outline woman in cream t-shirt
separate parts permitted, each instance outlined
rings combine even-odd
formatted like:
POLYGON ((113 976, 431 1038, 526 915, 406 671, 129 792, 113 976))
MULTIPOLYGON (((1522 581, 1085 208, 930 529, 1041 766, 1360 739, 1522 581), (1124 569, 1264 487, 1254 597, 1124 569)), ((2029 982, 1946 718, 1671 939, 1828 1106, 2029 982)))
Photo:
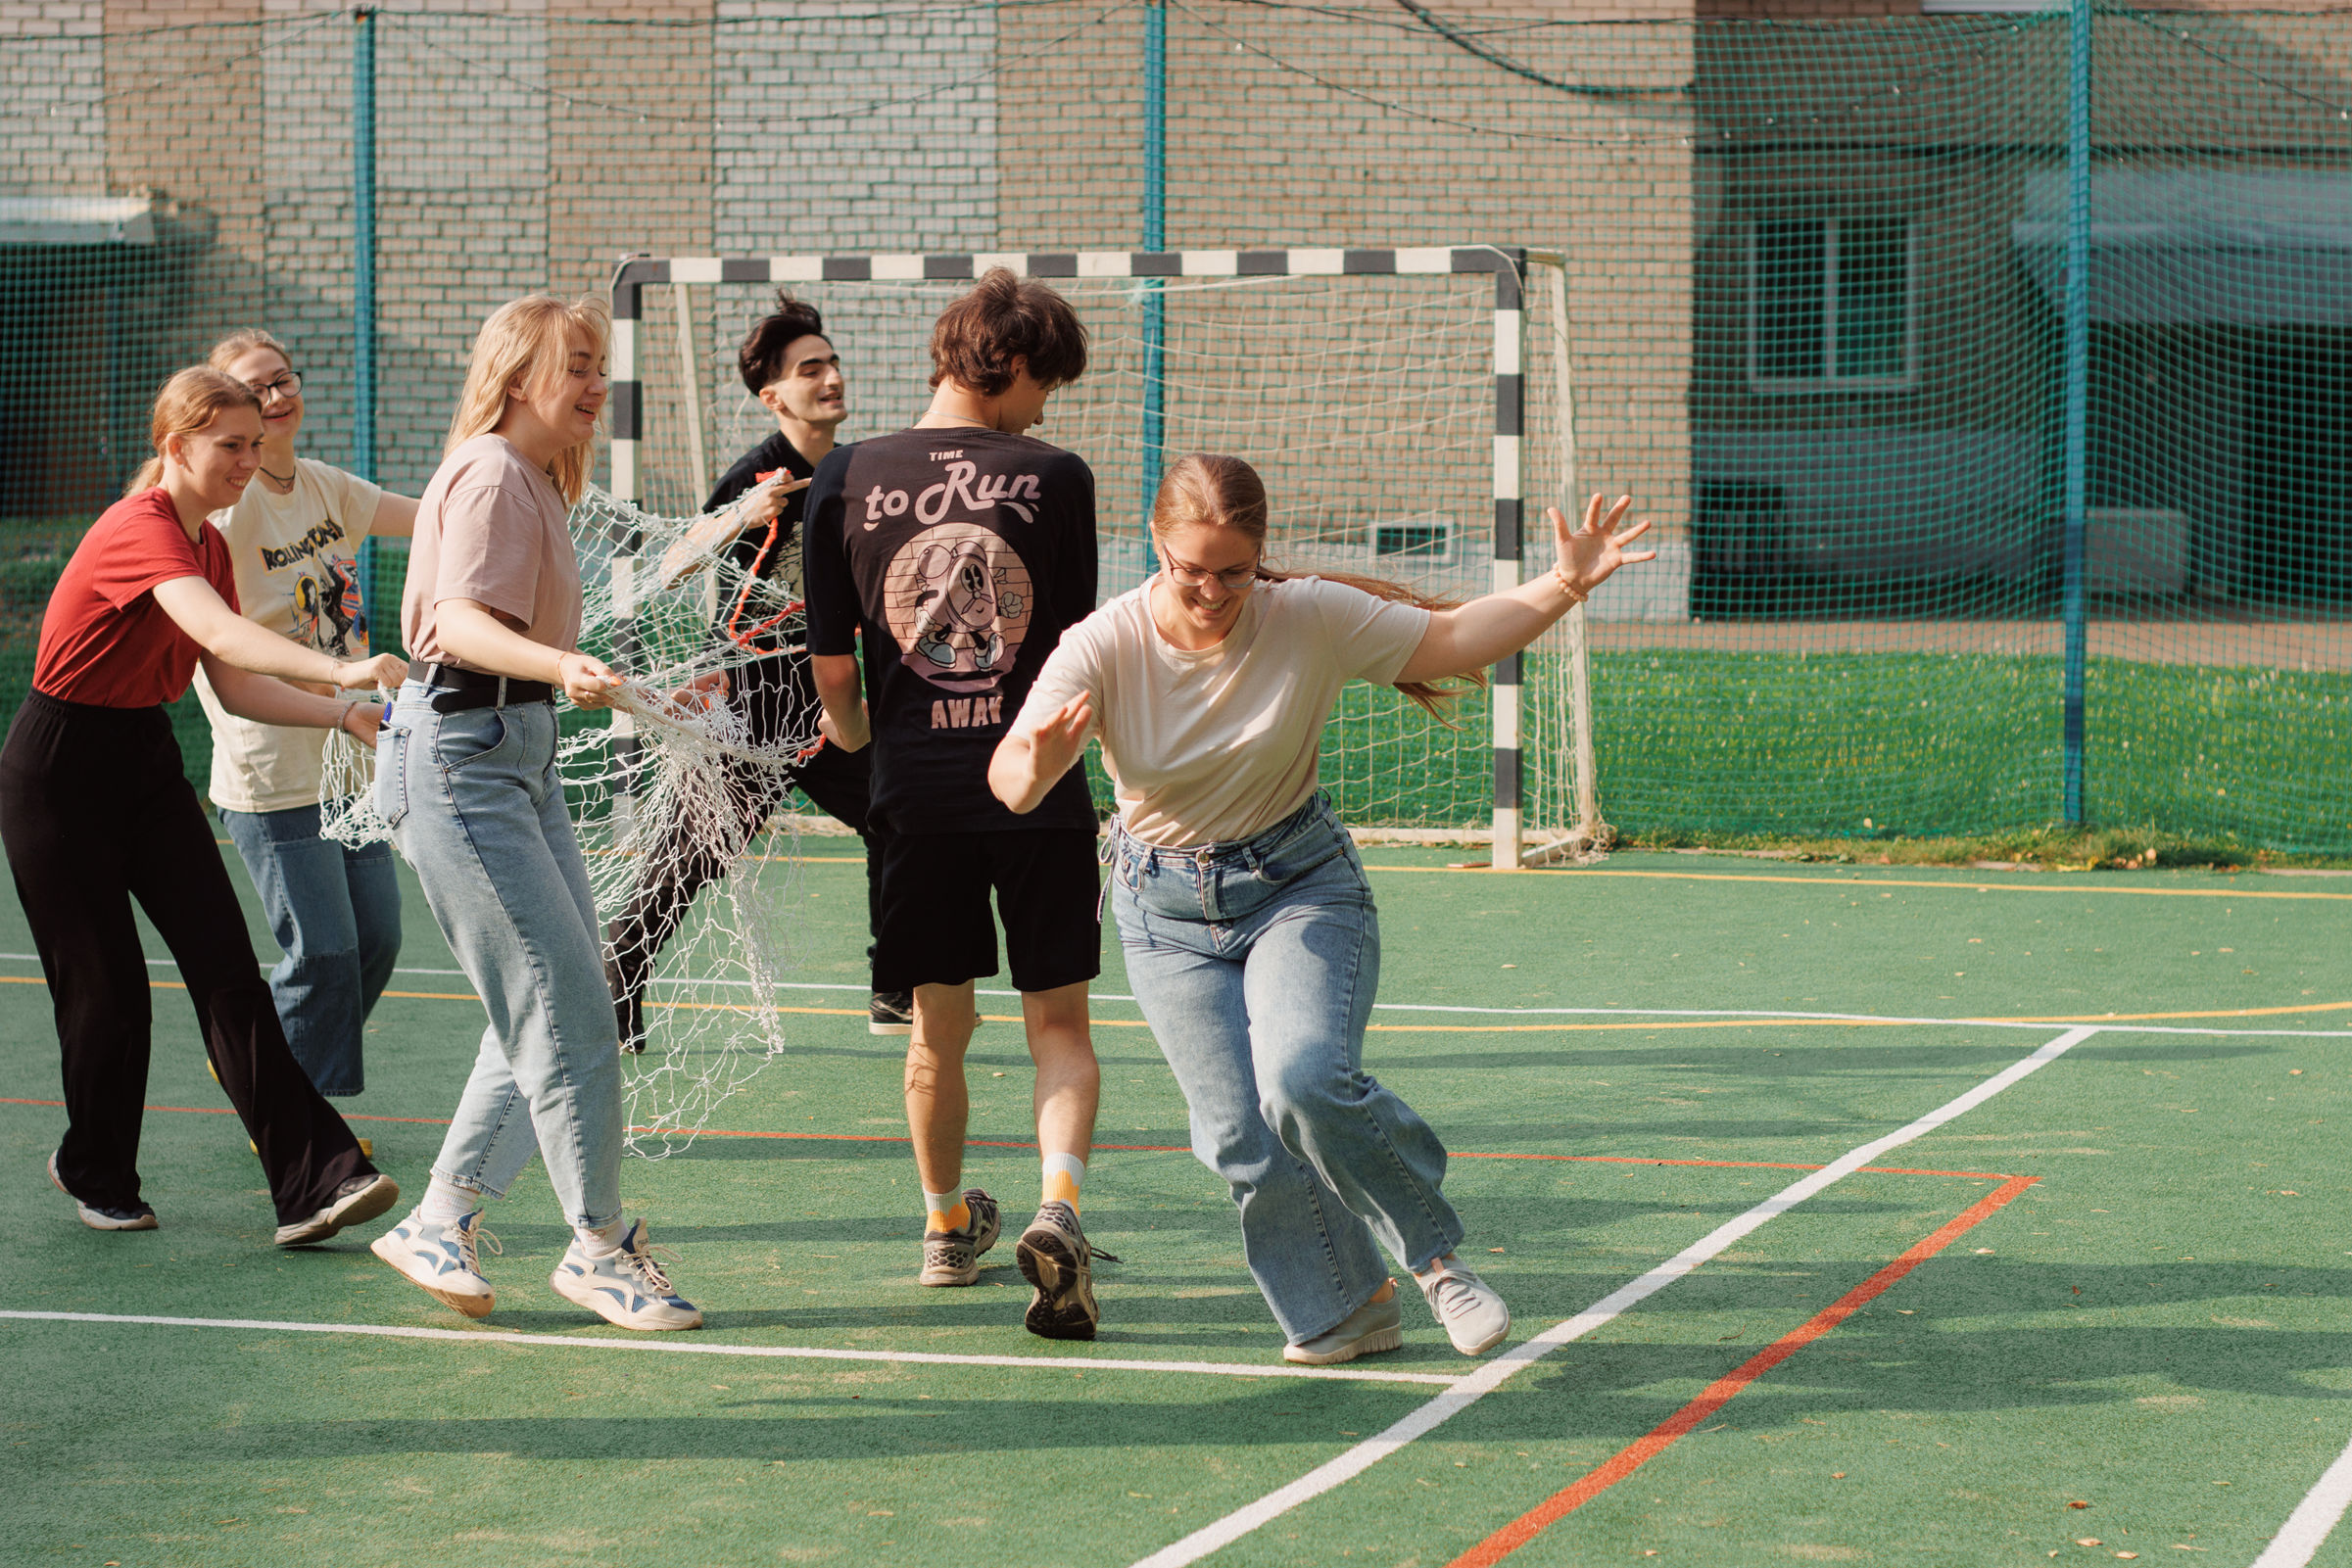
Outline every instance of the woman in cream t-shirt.
MULTIPOLYGON (((401 897, 389 844, 351 849, 319 834, 319 798, 326 731, 260 724, 227 712, 201 670, 194 682, 214 736, 209 796, 255 883, 284 956, 269 975, 273 1002, 293 1053, 322 1095, 355 1096, 364 1089, 363 1024, 390 979, 401 946, 401 897)), ((367 609, 360 594, 357 549, 367 536, 408 536, 417 504, 354 475, 295 453, 306 411, 301 380, 282 346, 266 332, 247 329, 225 338, 213 349, 209 363, 253 388, 262 400, 264 431, 260 470, 235 504, 212 518, 228 542, 241 609, 248 619, 341 662, 369 655, 367 609)))
POLYGON ((1648 524, 1616 531, 1629 499, 1605 513, 1597 496, 1576 531, 1552 510, 1559 563, 1534 582, 1456 607, 1378 580, 1283 576, 1264 566, 1268 499, 1257 474, 1240 458, 1193 454, 1171 466, 1150 521, 1163 571, 1068 631, 1054 649, 990 769, 990 788, 1015 812, 1030 810, 1098 736, 1120 803, 1109 897, 1132 988, 1187 1100, 1195 1153, 1226 1181, 1239 1209, 1246 1260, 1286 1337, 1285 1359, 1323 1365, 1401 1346, 1401 1310, 1379 1248, 1404 1263, 1461 1353, 1482 1354, 1508 1336, 1511 1316, 1498 1295, 1456 1257, 1464 1226, 1440 1190, 1447 1154, 1429 1125, 1362 1068, 1364 1034, 1378 983, 1379 936, 1371 893, 1351 840, 1317 786, 1319 739, 1342 686, 1354 678, 1395 687, 1433 709, 1450 691, 1432 683, 1474 673, 1526 646, 1619 566, 1654 553, 1622 550, 1648 524))

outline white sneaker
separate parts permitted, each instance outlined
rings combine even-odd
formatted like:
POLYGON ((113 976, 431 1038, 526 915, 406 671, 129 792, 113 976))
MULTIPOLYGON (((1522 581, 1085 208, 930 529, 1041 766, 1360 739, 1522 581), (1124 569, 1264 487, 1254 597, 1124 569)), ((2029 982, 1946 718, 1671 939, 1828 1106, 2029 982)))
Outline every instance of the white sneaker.
POLYGON ((469 1318, 485 1318, 495 1307, 493 1289, 478 1267, 478 1246, 486 1242, 494 1253, 503 1251, 496 1237, 481 1228, 479 1210, 447 1224, 424 1219, 419 1210, 369 1245, 372 1252, 435 1298, 469 1318))
POLYGON ((1368 1303, 1330 1330, 1301 1343, 1286 1345, 1282 1354, 1287 1362, 1312 1365, 1328 1365, 1352 1360, 1362 1355, 1397 1350, 1402 1347, 1401 1312, 1398 1294, 1393 1291, 1385 1301, 1368 1303))
POLYGON ((576 1237, 549 1282, 557 1293, 621 1327, 644 1330, 680 1330, 700 1327, 703 1320, 698 1308, 679 1296, 649 1254, 643 1218, 630 1225, 616 1251, 591 1258, 576 1237))
POLYGON ((1414 1276, 1436 1318, 1446 1327, 1454 1347, 1464 1355, 1479 1355, 1499 1345, 1509 1335, 1512 1319, 1507 1307, 1495 1290, 1465 1266, 1450 1257, 1434 1262, 1428 1272, 1414 1276))

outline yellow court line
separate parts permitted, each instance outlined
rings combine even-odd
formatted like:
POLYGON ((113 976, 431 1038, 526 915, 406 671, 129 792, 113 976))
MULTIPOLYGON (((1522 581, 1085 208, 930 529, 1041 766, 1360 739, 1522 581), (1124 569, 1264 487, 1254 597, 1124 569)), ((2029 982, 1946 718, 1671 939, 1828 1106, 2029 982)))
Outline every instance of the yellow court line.
MULTIPOLYGON (((2352 893, 2097 886, 2081 883, 2046 885, 1947 881, 1841 876, 1779 876, 1759 874, 1680 873, 1619 870, 1583 870, 1568 874, 1574 877, 1749 882, 1794 883, 1837 887, 1909 887, 1979 891, 2018 891, 2043 893, 2096 893, 2126 895, 2320 901, 2352 901, 2352 893)), ((1495 867, 1426 867, 1367 864, 1367 871, 1431 873, 1466 870, 1492 874, 1495 867)), ((1544 875, 1547 868, 1503 868, 1502 874, 1544 875)))
MULTIPOLYGON (((1921 1027, 1942 1024, 2001 1023, 2088 1023, 2231 1018, 2286 1017, 2352 1010, 2352 1000, 2327 1003, 2240 1009, 2074 1015, 1987 1016, 1947 1019, 1857 1018, 1784 1018, 1664 1019, 1511 1024, 1368 1024, 1368 1032, 1443 1033, 1602 1032, 1783 1027, 1921 1027)), ((766 1010, 744 1004, 683 1001, 648 1001, 648 1008, 754 1013, 766 1010)), ((775 1013, 810 1016, 864 1017, 864 1010, 780 1005, 775 1013)), ((479 1002, 474 993, 439 993, 387 990, 382 995, 395 998, 479 1002)), ((1090 1019, 1093 1026, 1148 1028, 1144 1020, 1090 1019)), ((46 984, 41 976, 0 975, 0 983, 46 984)), ((980 1022, 1020 1024, 1026 1021, 1018 1016, 981 1015, 980 1022)), ((150 989, 187 989, 184 982, 149 980, 150 989)))

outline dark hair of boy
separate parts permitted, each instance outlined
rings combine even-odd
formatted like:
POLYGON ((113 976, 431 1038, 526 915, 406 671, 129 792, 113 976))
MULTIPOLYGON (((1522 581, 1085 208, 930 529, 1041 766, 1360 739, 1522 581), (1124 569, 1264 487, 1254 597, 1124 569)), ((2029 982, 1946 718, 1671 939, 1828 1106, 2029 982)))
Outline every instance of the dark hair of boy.
POLYGON ((775 311, 755 322, 739 349, 739 369, 745 387, 755 394, 778 379, 786 370, 785 354, 790 345, 808 335, 825 336, 820 310, 781 289, 777 292, 775 311))
POLYGON ((972 291, 948 306, 937 318, 930 347, 935 369, 929 383, 935 389, 948 379, 983 397, 1000 396, 1014 383, 1016 358, 1024 360, 1030 377, 1049 389, 1073 383, 1083 373, 1087 358, 1087 332, 1067 301, 1040 281, 1016 277, 1008 268, 996 267, 984 274, 972 291))

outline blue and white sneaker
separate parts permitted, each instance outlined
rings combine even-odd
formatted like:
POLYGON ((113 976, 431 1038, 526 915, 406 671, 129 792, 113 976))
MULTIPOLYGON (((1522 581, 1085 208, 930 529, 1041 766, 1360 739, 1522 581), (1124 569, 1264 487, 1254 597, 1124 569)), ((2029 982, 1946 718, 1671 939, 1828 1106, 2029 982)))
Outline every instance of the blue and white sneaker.
POLYGON ((370 1251, 436 1299, 471 1319, 485 1317, 494 1309, 494 1289, 479 1270, 478 1248, 486 1243, 494 1253, 503 1251, 496 1237, 480 1227, 481 1213, 477 1211, 446 1224, 423 1219, 420 1212, 412 1212, 406 1219, 370 1244, 370 1251))
POLYGON ((680 1330, 697 1328, 704 1322, 698 1308, 679 1296, 649 1254, 643 1218, 629 1225, 616 1251, 591 1258, 576 1237, 549 1282, 557 1293, 620 1327, 644 1330, 680 1330))

